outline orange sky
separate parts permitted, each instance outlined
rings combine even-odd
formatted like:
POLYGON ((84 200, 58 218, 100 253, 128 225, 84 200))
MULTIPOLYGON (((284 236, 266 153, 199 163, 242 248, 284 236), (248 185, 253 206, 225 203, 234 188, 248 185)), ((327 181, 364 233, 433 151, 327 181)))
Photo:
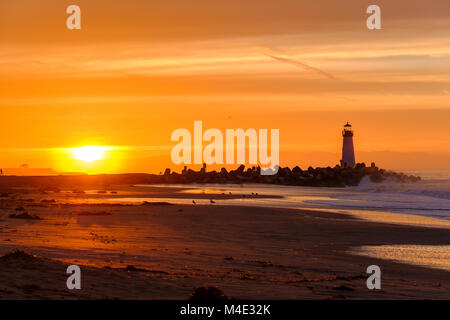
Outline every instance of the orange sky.
POLYGON ((280 165, 333 165, 338 163, 341 144, 340 129, 347 119, 354 124, 357 161, 375 161, 381 166, 396 169, 450 169, 450 2, 446 0, 423 1, 299 0, 258 1, 172 0, 165 1, 47 0, 9 0, 0 2, 0 108, 1 114, 0 167, 17 167, 25 162, 31 167, 51 167, 58 171, 109 172, 158 172, 170 166, 171 132, 179 127, 192 130, 193 120, 203 120, 204 128, 280 128, 280 165), (106 159, 88 164, 76 160, 63 150, 84 145, 115 146, 106 159), (370 31, 365 27, 366 11, 368 4, 378 4, 382 9, 382 31, 370 31), (82 31, 69 31, 66 27, 66 6, 77 3, 82 9, 82 31))

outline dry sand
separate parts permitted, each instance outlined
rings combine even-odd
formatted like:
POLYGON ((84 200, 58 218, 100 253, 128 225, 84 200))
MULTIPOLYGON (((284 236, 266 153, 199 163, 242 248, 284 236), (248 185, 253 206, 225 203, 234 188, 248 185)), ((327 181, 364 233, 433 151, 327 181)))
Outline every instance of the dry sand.
MULTIPOLYGON (((17 248, 26 250, 35 256, 12 255, 0 258, 0 299, 186 299, 195 287, 210 285, 218 286, 226 295, 242 299, 450 299, 450 274, 446 271, 415 266, 349 254, 350 250, 358 246, 397 244, 450 245, 450 230, 371 222, 336 213, 302 210, 206 205, 125 205, 110 203, 91 203, 108 196, 95 192, 80 194, 61 192, 55 193, 17 190, 0 200, 0 256, 17 248), (382 291, 369 291, 366 287, 366 267, 374 263, 382 268, 382 291), (78 264, 82 271, 82 290, 71 290, 66 289, 66 269, 69 264, 78 264), (8 216, 24 212, 39 216, 43 220, 13 219, 8 216)), ((117 197, 129 195, 130 189, 117 187, 117 197)), ((164 198, 174 190, 160 190, 155 197, 164 198)))

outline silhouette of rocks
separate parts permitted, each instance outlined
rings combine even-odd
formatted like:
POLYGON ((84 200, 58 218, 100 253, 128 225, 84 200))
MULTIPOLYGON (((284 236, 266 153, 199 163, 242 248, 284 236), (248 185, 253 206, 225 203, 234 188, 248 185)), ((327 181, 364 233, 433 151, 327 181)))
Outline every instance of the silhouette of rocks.
MULTIPOLYGON (((365 178, 375 183, 387 180, 402 182, 412 182, 419 181, 420 177, 408 175, 378 168, 373 162, 369 167, 360 162, 353 167, 349 167, 337 165, 333 167, 324 167, 303 169, 297 166, 293 168, 279 167, 275 174, 267 175, 268 171, 262 171, 260 167, 245 168, 244 164, 233 170, 223 168, 217 171, 208 171, 204 165, 199 171, 197 171, 184 167, 181 173, 165 170, 164 174, 123 174, 79 176, 35 177, 3 176, 0 178, 2 193, 8 192, 10 188, 26 186, 31 187, 38 187, 44 183, 48 184, 73 186, 78 184, 80 188, 70 192, 83 194, 85 190, 98 190, 99 186, 118 185, 127 184, 131 185, 140 184, 205 184, 211 183, 216 184, 234 184, 255 183, 300 186, 321 187, 337 187, 356 186, 365 178)), ((117 194, 117 191, 109 191, 110 194, 117 194)), ((15 194, 10 193, 11 198, 15 194)))
POLYGON ((280 167, 277 173, 273 175, 261 175, 261 167, 246 168, 241 164, 237 169, 228 171, 223 167, 220 172, 214 171, 207 172, 204 165, 200 171, 184 168, 181 174, 175 172, 167 173, 162 177, 164 182, 176 184, 203 183, 237 184, 248 183, 259 183, 285 185, 300 186, 323 187, 336 187, 357 186, 366 175, 373 182, 381 182, 388 179, 399 182, 415 182, 420 180, 420 177, 410 176, 400 173, 379 169, 373 162, 369 168, 363 163, 357 163, 354 168, 346 166, 342 167, 338 165, 334 167, 318 168, 309 167, 306 171, 297 166, 291 170, 289 167, 280 167))

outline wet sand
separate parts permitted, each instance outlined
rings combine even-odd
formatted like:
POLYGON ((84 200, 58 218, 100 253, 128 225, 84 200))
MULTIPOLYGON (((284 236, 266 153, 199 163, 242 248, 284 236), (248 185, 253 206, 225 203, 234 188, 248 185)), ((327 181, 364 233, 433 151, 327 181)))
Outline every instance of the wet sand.
MULTIPOLYGON (((308 210, 206 205, 169 205, 165 203, 124 205, 101 200, 112 197, 110 193, 100 194, 94 191, 83 194, 60 192, 56 193, 17 190, 0 200, 0 256, 17 248, 33 253, 35 257, 20 257, 0 258, 0 299, 186 299, 195 287, 210 285, 218 286, 226 295, 243 299, 450 299, 450 275, 448 271, 421 267, 352 254, 352 250, 361 246, 392 245, 450 245, 449 229, 430 228, 389 224, 363 220, 344 214, 308 210), (366 287, 366 267, 374 263, 382 268, 382 291, 369 291, 366 287), (70 291, 66 287, 66 267, 70 264, 80 265, 82 272, 82 289, 70 291), (38 216, 43 220, 12 219, 8 216, 24 211, 38 216)), ((131 188, 117 186, 114 197, 130 196, 131 188)), ((158 198, 168 198, 173 191, 159 189, 151 193, 158 198)), ((192 199, 194 195, 183 195, 192 199)))

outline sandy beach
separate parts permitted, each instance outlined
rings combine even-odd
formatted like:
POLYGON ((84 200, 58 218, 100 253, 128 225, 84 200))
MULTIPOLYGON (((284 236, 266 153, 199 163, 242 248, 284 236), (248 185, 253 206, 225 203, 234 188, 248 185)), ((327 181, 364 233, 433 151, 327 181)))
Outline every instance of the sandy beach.
MULTIPOLYGON (((0 293, 0 299, 187 299, 194 288, 210 285, 219 287, 227 296, 243 299, 450 299, 450 278, 447 270, 430 268, 354 254, 354 250, 363 246, 394 245, 450 245, 449 228, 431 228, 375 222, 340 213, 309 210, 222 205, 216 205, 214 199, 239 198, 242 194, 219 194, 215 195, 182 193, 186 188, 145 188, 115 185, 111 190, 85 190, 81 193, 62 189, 55 192, 20 188, 8 189, 11 193, 1 198, 0 215, 0 255, 0 293), (382 272, 382 290, 371 291, 366 288, 366 267, 373 264, 380 265, 382 272), (72 264, 80 265, 82 272, 82 290, 68 290, 66 286, 66 267, 72 264), (159 200, 137 203, 114 202, 118 199, 130 197, 154 198, 159 200), (168 201, 158 201, 165 198, 173 199, 180 198, 189 199, 190 204, 172 204, 168 201), (25 213, 29 216, 41 219, 19 219, 11 217, 25 213), (25 250, 30 255, 8 254, 16 249, 25 250), (200 200, 206 200, 211 204, 196 204, 200 200)), ((269 197, 255 194, 246 197, 269 197)))
MULTIPOLYGON (((361 304, 363 313, 349 306, 343 315, 373 313, 369 304, 344 300, 450 300, 450 0, 344 1, 329 0, 245 1, 128 0, 124 1, 0 1, 0 300, 21 300, 11 304, 13 312, 30 309, 34 317, 40 312, 24 300, 124 300, 124 318, 130 318, 132 300, 172 300, 154 303, 143 301, 143 316, 156 317, 150 305, 160 306, 166 318, 189 319, 205 314, 182 312, 178 306, 209 297, 248 300, 280 300, 279 310, 290 304, 298 319, 306 313, 301 304, 309 306, 317 318, 323 309, 339 314, 323 300, 338 300, 334 305, 361 304), (81 270, 81 288, 70 288, 68 269, 81 270)), ((246 307, 238 310, 215 310, 218 318, 258 314, 246 307)), ((62 314, 75 310, 71 301, 62 314)), ((393 303, 402 312, 410 307, 393 303)), ((425 306, 427 315, 438 308, 425 306)))

